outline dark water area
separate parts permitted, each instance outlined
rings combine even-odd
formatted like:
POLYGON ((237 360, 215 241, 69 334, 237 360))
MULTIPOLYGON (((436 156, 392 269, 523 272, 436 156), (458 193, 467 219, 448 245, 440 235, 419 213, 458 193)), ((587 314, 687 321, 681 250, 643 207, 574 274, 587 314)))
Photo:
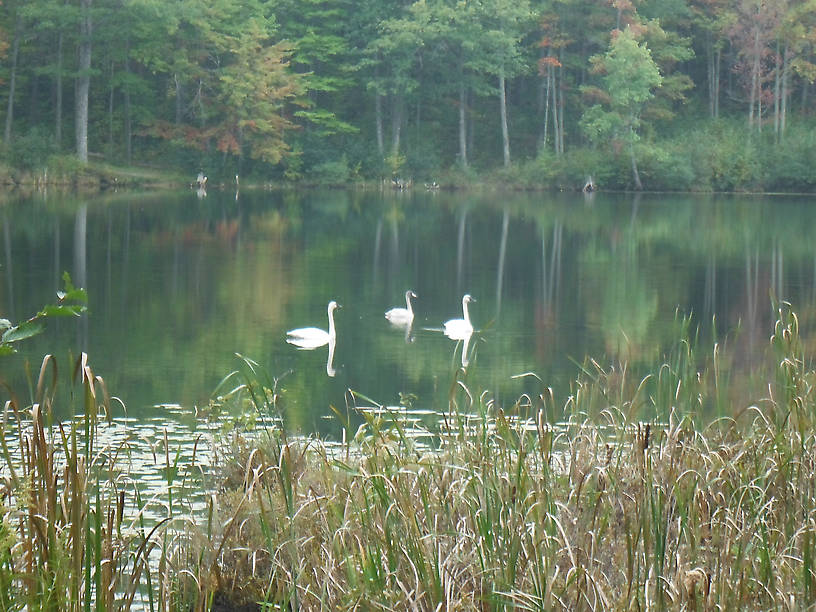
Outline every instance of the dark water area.
POLYGON ((336 433, 336 424, 326 420, 333 406, 344 412, 349 389, 389 406, 409 402, 418 409, 443 410, 457 370, 465 363, 467 385, 475 392, 485 390, 498 405, 510 405, 525 393, 534 398, 551 386, 561 404, 588 356, 604 366, 625 362, 634 376, 658 365, 678 339, 679 317, 690 316, 699 333, 700 353, 709 351, 715 339, 727 340, 731 384, 743 376, 747 384, 765 358, 774 319, 771 296, 790 301, 800 318, 806 347, 813 347, 812 324, 816 299, 816 199, 804 197, 492 193, 480 195, 427 191, 372 193, 341 191, 207 193, 116 194, 98 198, 38 196, 0 206, 0 316, 16 323, 54 300, 64 271, 89 292, 88 314, 80 319, 51 320, 44 334, 20 345, 20 354, 0 359, 0 377, 25 398, 24 362, 27 358, 36 372, 43 355, 52 352, 66 371, 68 353, 88 352, 91 366, 135 418, 161 415, 164 404, 179 404, 185 411, 206 406, 219 381, 239 364, 235 353, 254 359, 278 380, 277 391, 289 425, 305 432, 336 433), (299 350, 285 342, 287 329, 309 326, 327 327, 326 306, 331 299, 343 305, 335 314, 337 337, 334 349, 299 350), (474 296, 470 311, 475 331, 466 346, 442 334, 443 321, 462 316, 462 295, 474 296), (404 292, 416 291, 412 329, 393 328, 382 315, 389 307, 404 306, 404 292))

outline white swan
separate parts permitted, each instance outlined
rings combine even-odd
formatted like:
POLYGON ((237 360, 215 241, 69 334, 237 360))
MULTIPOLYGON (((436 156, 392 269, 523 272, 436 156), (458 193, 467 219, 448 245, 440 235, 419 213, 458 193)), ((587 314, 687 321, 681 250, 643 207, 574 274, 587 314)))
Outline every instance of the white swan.
POLYGON ((395 307, 385 312, 385 318, 394 325, 400 326, 409 325, 413 322, 414 314, 412 307, 411 298, 417 298, 417 295, 413 291, 409 290, 405 292, 406 308, 395 307))
POLYGON ((455 319, 449 320, 444 323, 444 334, 451 339, 462 340, 468 338, 473 332, 473 327, 469 316, 468 303, 477 301, 468 294, 465 294, 462 299, 463 319, 455 319))
POLYGON ((287 342, 296 346, 302 349, 312 349, 320 347, 335 341, 336 335, 333 313, 335 309, 341 306, 333 300, 328 303, 327 311, 328 315, 328 331, 323 330, 315 327, 310 327, 294 329, 287 332, 287 342))

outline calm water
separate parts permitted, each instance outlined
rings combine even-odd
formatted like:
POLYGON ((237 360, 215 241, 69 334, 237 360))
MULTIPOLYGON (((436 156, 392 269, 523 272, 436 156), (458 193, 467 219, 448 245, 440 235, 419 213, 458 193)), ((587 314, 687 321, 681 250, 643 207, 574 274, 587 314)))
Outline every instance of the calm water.
POLYGON ((17 322, 53 300, 64 270, 89 291, 89 317, 51 322, 43 335, 26 344, 24 353, 0 361, 0 375, 23 392, 22 363, 28 357, 36 366, 47 351, 65 360, 69 350, 89 352, 92 367, 124 403, 130 417, 156 418, 171 403, 190 410, 205 405, 222 377, 237 366, 236 352, 258 361, 275 377, 289 424, 306 431, 332 432, 329 405, 343 410, 349 388, 387 405, 410 399, 416 408, 443 409, 455 370, 466 361, 468 381, 504 404, 552 385, 561 399, 587 355, 604 364, 625 361, 636 371, 656 363, 676 338, 676 312, 694 315, 707 342, 715 315, 719 332, 728 333, 736 364, 747 372, 760 358, 772 329, 771 293, 792 301, 806 330, 816 303, 816 209, 814 198, 661 196, 515 194, 483 195, 418 192, 408 193, 286 192, 211 193, 200 199, 190 192, 143 195, 121 193, 93 200, 49 195, 0 204, 0 316, 17 322), (303 352, 285 343, 285 330, 306 326, 327 327, 326 304, 334 298, 344 307, 336 312, 337 342, 331 361, 326 348, 303 352), (441 334, 443 321, 460 316, 463 293, 477 298, 470 311, 476 330, 463 359, 462 345, 441 334), (416 291, 416 319, 409 333, 388 325, 382 314, 387 308, 403 305, 407 288, 416 291))

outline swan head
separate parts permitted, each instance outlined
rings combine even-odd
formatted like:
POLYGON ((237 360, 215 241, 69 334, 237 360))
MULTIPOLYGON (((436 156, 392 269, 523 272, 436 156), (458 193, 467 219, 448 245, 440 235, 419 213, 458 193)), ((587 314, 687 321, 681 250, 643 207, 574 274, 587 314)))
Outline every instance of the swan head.
POLYGON ((476 302, 476 299, 474 298, 469 294, 465 294, 462 299, 463 305, 476 302))
POLYGON ((335 309, 342 308, 342 306, 335 301, 333 300, 328 303, 328 312, 330 313, 334 311, 335 309))
POLYGON ((410 298, 414 298, 415 299, 418 297, 416 293, 414 291, 410 290, 407 290, 405 296, 406 294, 406 299, 410 298))

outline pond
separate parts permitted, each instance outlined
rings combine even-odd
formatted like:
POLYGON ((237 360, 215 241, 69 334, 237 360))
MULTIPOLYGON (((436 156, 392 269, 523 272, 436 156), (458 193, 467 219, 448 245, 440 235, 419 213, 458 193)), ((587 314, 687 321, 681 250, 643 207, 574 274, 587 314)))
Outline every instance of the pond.
POLYGON ((704 349, 717 338, 728 338, 737 368, 747 376, 762 359, 773 324, 772 296, 791 301, 806 331, 816 311, 816 209, 813 197, 514 193, 454 193, 419 189, 405 192, 321 191, 228 191, 155 193, 113 193, 94 198, 54 195, 19 198, 0 206, 0 316, 17 322, 53 301, 64 271, 89 292, 89 313, 80 320, 52 320, 44 334, 20 346, 25 350, 0 362, 0 375, 24 396, 23 362, 30 359, 35 372, 45 352, 66 360, 69 352, 87 351, 94 370, 126 407, 128 417, 154 419, 173 404, 191 412, 206 405, 223 377, 238 366, 237 353, 260 363, 277 381, 278 396, 289 426, 302 432, 337 433, 330 405, 344 413, 349 389, 385 405, 408 404, 427 411, 443 410, 457 371, 464 363, 468 385, 503 404, 551 387, 562 401, 587 356, 603 365, 625 363, 636 373, 656 365, 678 338, 678 318, 692 315, 704 349), (286 342, 286 330, 309 326, 326 329, 328 301, 337 300, 335 344, 302 351, 286 342), (475 331, 465 342, 444 336, 443 321, 461 317, 464 294, 474 297, 468 309, 475 331), (404 305, 406 290, 416 292, 412 328, 392 326, 383 315, 388 308, 404 305))

